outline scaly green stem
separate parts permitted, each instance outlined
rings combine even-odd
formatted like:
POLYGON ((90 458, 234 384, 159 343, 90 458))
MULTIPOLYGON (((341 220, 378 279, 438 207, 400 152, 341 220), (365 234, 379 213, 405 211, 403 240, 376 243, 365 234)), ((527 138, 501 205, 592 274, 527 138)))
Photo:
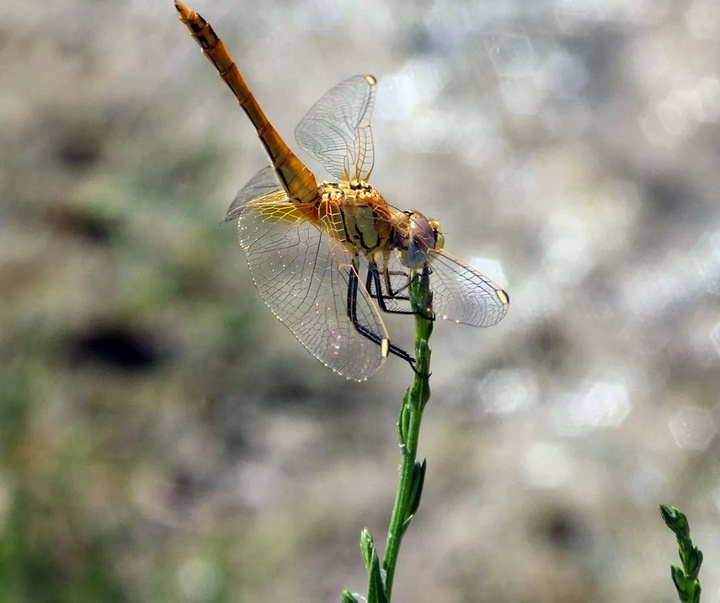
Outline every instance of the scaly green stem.
POLYGON ((703 554, 693 543, 690 534, 689 524, 685 514, 675 507, 670 508, 665 505, 660 505, 661 514, 667 526, 675 533, 678 546, 678 553, 683 567, 676 564, 671 565, 671 576, 676 588, 681 603, 700 603, 701 587, 698 578, 703 559, 703 554))
POLYGON ((433 329, 432 310, 432 296, 429 286, 429 277, 427 268, 421 273, 413 275, 410 290, 410 298, 415 317, 415 339, 416 373, 413 385, 405 394, 398 424, 400 440, 401 464, 397 491, 389 528, 383 564, 385 575, 385 592, 387 600, 390 601, 395 570, 402 538, 419 505, 425 471, 425 463, 420 464, 416 462, 422 416, 424 409, 430 397, 430 388, 429 384, 431 351, 428 343, 433 329))

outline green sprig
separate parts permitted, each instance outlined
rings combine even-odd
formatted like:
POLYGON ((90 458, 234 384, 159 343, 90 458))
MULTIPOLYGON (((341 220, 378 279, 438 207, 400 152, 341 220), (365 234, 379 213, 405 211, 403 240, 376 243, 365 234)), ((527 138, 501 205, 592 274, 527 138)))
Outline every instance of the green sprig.
MULTIPOLYGON (((382 566, 370 532, 365 528, 361 535, 361 548, 369 579, 367 603, 389 603, 402 539, 419 507, 427 468, 426 461, 418 462, 417 455, 420 428, 424 409, 430 397, 429 377, 431 351, 429 347, 429 341, 433 328, 432 297, 429 284, 429 271, 426 267, 423 271, 412 275, 409 291, 410 300, 415 317, 415 376, 413 384, 405 393, 398 420, 398 433, 401 455, 401 462, 395 502, 393 507, 382 566)), ((343 603, 357 603, 356 597, 346 589, 342 596, 343 603)))
POLYGON ((420 463, 416 460, 419 441, 419 434, 424 409, 430 397, 430 388, 429 384, 431 351, 429 347, 429 340, 433 330, 432 295, 429 285, 429 273, 427 266, 421 273, 413 275, 410 287, 410 299, 415 318, 415 337, 416 373, 412 387, 406 391, 398 420, 401 456, 401 464, 397 492, 390 523, 383 562, 385 573, 385 594, 390 600, 395 572, 402 539, 419 507, 427 467, 425 459, 420 463))
POLYGON ((685 514, 675 507, 670 508, 664 505, 660 505, 660 511, 663 519, 667 526, 675 533, 678 545, 678 551, 682 567, 674 563, 671 567, 671 576, 676 588, 681 603, 700 603, 701 588, 698 577, 703 558, 702 552, 693 545, 690 535, 689 523, 685 514))

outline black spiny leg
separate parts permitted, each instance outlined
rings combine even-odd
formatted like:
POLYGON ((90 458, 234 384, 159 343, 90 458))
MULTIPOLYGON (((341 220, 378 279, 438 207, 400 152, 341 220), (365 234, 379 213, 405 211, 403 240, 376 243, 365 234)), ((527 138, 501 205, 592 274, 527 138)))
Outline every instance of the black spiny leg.
MULTIPOLYGON (((409 301, 409 297, 396 295, 391 290, 389 295, 384 293, 383 280, 380 275, 376 262, 373 261, 368 263, 368 272, 366 282, 366 288, 370 296, 375 299, 380 307, 384 312, 398 314, 413 314, 412 309, 393 309, 388 307, 386 301, 391 300, 409 301)), ((402 288, 407 289, 407 285, 402 288)), ((389 284, 389 277, 387 281, 389 284)))
MULTIPOLYGON (((387 300, 400 301, 409 301, 409 295, 400 295, 401 292, 409 288, 411 280, 407 273, 399 271, 391 271, 385 270, 382 279, 376 262, 370 261, 368 267, 368 274, 366 282, 366 288, 370 296, 377 301, 381 309, 387 313, 404 314, 415 314, 411 309, 392 309, 387 306, 387 300), (390 275, 403 275, 407 280, 406 284, 396 291, 393 291, 390 280, 390 275), (385 294, 384 289, 390 292, 385 294)), ((423 318, 434 321, 435 317, 434 312, 430 315, 426 315, 422 314, 423 318)), ((429 273, 433 273, 428 264, 428 266, 429 273)))
MULTIPOLYGON (((378 334, 373 332, 359 321, 357 315, 357 301, 359 281, 356 268, 357 264, 354 260, 353 266, 349 271, 349 278, 347 304, 347 314, 357 332, 377 345, 382 346, 384 338, 378 334)), ((413 370, 417 374, 415 358, 397 345, 388 342, 388 352, 408 362, 413 370)))
POLYGON ((386 292, 386 296, 395 299, 409 301, 409 294, 400 295, 403 291, 407 291, 409 288, 411 280, 409 274, 404 271, 393 271, 389 270, 385 267, 382 274, 386 292), (401 276, 404 278, 405 284, 397 290, 393 290, 391 279, 390 276, 401 276))

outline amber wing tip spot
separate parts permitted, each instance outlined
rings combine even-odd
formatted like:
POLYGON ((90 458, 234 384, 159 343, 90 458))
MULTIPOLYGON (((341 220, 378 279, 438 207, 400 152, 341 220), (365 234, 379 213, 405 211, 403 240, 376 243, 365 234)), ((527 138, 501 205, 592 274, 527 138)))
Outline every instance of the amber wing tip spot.
POLYGON ((373 75, 367 74, 365 77, 366 81, 371 85, 373 86, 377 84, 377 80, 373 75))

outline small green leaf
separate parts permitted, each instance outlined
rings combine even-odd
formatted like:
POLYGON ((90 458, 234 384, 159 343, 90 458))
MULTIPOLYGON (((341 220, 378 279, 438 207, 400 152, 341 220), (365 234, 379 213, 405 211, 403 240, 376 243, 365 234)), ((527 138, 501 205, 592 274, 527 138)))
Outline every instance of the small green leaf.
POLYGON ((360 545, 366 568, 369 575, 371 572, 371 563, 373 554, 376 554, 373 538, 371 534, 367 528, 364 528, 361 533, 360 545))
POLYGON ((667 526, 671 529, 674 521, 674 515, 670 508, 663 504, 659 505, 659 506, 662 517, 667 526))
POLYGON ((660 505, 660 508, 663 519, 668 527, 675 533, 678 538, 685 537, 689 537, 689 526, 686 515, 676 507, 669 508, 664 505, 660 505))
POLYGON ((413 468, 408 504, 404 513, 404 518, 401 531, 402 536, 408 528, 419 507, 423 488, 426 470, 426 461, 424 460, 422 464, 416 462, 413 468))
POLYGON ((685 575, 682 569, 678 565, 674 564, 671 567, 671 576, 676 588, 680 594, 684 593, 686 588, 686 580, 685 575))
POLYGON ((385 587, 380 567, 377 551, 373 549, 371 560, 370 568, 368 598, 368 603, 389 603, 385 591, 385 587))
POLYGON ((675 526, 674 530, 679 537, 689 537, 689 526, 686 515, 678 509, 672 509, 676 512, 675 519, 675 526))
POLYGON ((341 601, 341 603, 359 603, 356 597, 351 593, 348 590, 344 590, 342 594, 341 601))
POLYGON ((696 580, 703 560, 703 554, 697 547, 693 547, 686 559, 683 560, 686 575, 689 580, 696 580))
POLYGON ((407 400, 410 390, 408 389, 405 395, 404 401, 401 407, 398 423, 398 428, 400 444, 404 449, 407 445, 407 436, 411 418, 410 414, 410 410, 407 404, 407 400))
POLYGON ((409 507, 407 511, 407 519, 415 515, 419 507, 423 489, 427 465, 425 460, 421 463, 414 463, 409 500, 409 507))

